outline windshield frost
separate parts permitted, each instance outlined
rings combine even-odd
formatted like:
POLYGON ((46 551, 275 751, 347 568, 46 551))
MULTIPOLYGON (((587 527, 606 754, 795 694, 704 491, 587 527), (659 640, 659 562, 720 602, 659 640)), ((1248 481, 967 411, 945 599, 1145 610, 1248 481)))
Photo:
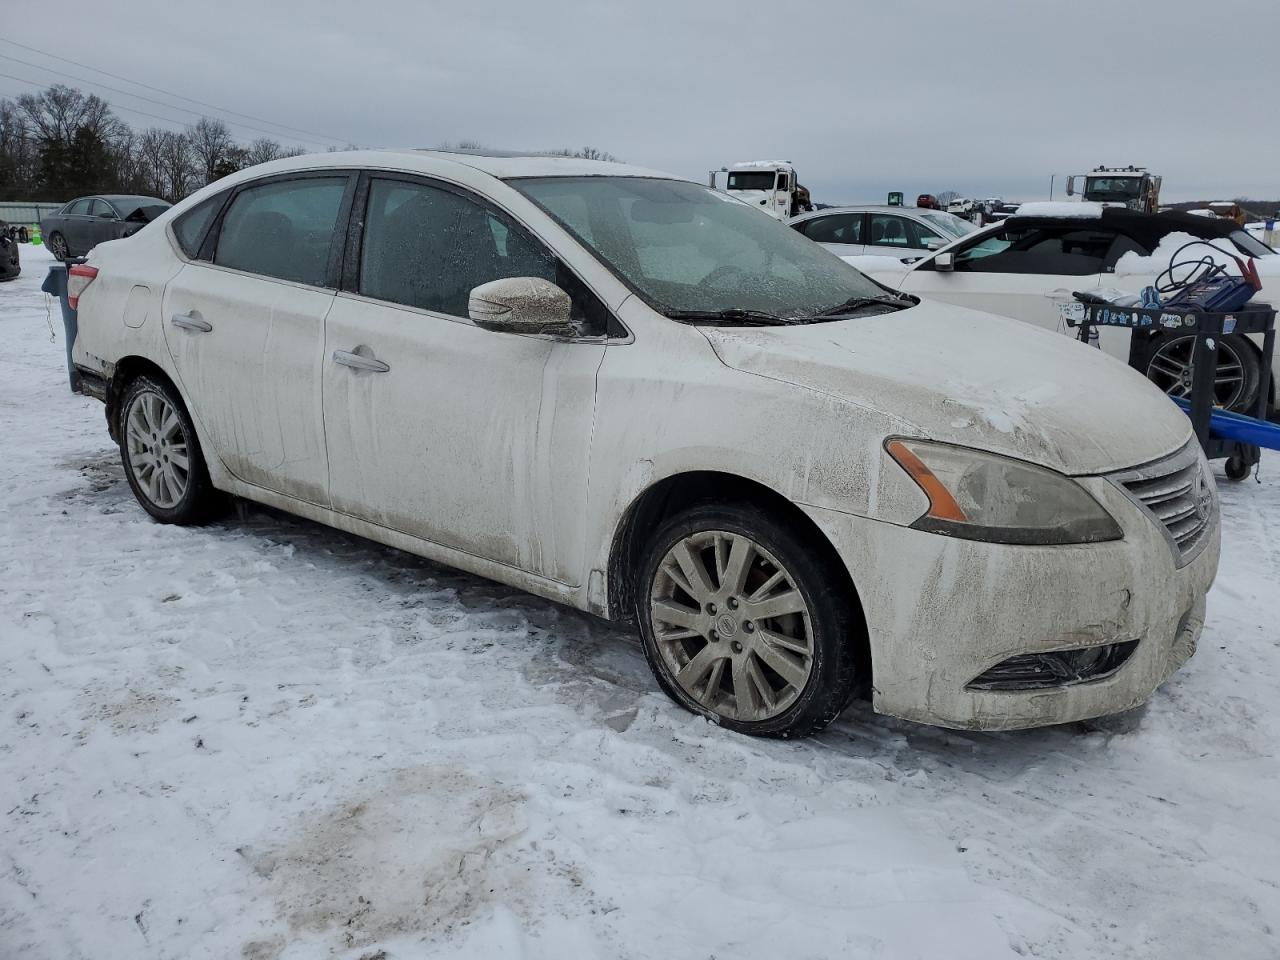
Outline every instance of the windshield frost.
POLYGON ((609 268, 657 310, 665 312, 743 310, 758 311, 785 318, 810 317, 857 297, 884 297, 886 292, 845 262, 773 218, 723 194, 690 182, 628 177, 520 178, 509 182, 563 224, 609 268))

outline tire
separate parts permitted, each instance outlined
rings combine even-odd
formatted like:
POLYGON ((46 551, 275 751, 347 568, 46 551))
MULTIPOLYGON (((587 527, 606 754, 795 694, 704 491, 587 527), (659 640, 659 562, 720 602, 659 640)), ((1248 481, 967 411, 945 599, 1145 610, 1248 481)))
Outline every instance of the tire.
POLYGON ((18 239, 20 243, 30 243, 30 233, 27 227, 20 227, 18 233, 18 239))
POLYGON ((1228 480, 1235 482, 1242 481, 1250 476, 1253 466, 1240 456, 1232 456, 1225 461, 1224 466, 1224 471, 1228 480))
POLYGON ((140 505, 157 521, 181 525, 199 523, 210 518, 221 498, 211 484, 198 439, 188 412, 174 388, 160 377, 144 374, 132 380, 126 388, 119 406, 118 433, 123 468, 130 486, 140 505))
POLYGON ((46 242, 49 250, 57 261, 64 261, 70 255, 69 248, 64 236, 58 231, 51 233, 46 242))
MULTIPOLYGON (((1247 338, 1238 334, 1227 334, 1219 339, 1217 354, 1217 380, 1215 384, 1215 405, 1231 410, 1252 413, 1256 404, 1261 376, 1261 363, 1257 352, 1247 338)), ((1190 396, 1191 374, 1190 355, 1196 338, 1192 335, 1158 337, 1150 345, 1142 368, 1149 379, 1171 396, 1185 398, 1190 396)))
POLYGON ((847 705, 854 689, 856 652, 850 601, 834 561, 755 505, 696 505, 667 519, 655 530, 640 564, 636 589, 636 613, 647 660, 663 690, 678 704, 725 727, 749 735, 788 738, 808 736, 829 724, 847 705), (700 573, 685 574, 688 564, 700 564, 700 573))

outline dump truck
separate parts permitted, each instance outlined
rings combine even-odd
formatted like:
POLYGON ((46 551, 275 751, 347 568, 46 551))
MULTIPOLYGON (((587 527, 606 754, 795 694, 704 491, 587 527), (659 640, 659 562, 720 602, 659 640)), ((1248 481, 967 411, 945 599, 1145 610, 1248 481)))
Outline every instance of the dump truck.
POLYGON ((1071 175, 1067 179, 1066 193, 1071 196, 1079 192, 1083 200, 1109 206, 1121 206, 1141 212, 1156 213, 1159 209, 1159 194, 1162 178, 1151 174, 1143 167, 1110 167, 1100 166, 1086 174, 1071 175), (1083 189, 1076 191, 1077 180, 1083 180, 1083 189))

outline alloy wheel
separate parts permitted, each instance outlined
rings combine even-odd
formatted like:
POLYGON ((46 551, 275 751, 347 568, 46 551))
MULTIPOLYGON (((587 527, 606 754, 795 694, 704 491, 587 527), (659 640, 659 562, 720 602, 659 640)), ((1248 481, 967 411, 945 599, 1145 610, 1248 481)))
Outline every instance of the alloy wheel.
POLYGON ((60 234, 54 233, 49 240, 49 245, 54 258, 60 261, 68 258, 69 252, 65 238, 60 234))
POLYGON ((190 480, 190 465, 188 440, 177 412, 164 396, 151 390, 145 390, 135 396, 126 417, 126 447, 130 468, 141 490, 154 506, 164 509, 174 508, 185 496, 190 480))
MULTIPOLYGON (((1148 363, 1147 377, 1172 397, 1188 398, 1191 392, 1194 367, 1192 356, 1196 341, 1194 337, 1181 337, 1163 342, 1148 363)), ((1242 359, 1233 345, 1220 339, 1217 347, 1216 366, 1213 388, 1216 406, 1232 409, 1241 402, 1246 386, 1245 368, 1242 359)))
POLYGON ((654 639, 664 667, 683 692, 709 712, 734 721, 755 722, 773 719, 791 707, 808 683, 814 664, 814 645, 810 611, 791 574, 762 545, 735 533, 714 530, 700 532, 676 542, 665 554, 654 576, 649 598, 654 639))

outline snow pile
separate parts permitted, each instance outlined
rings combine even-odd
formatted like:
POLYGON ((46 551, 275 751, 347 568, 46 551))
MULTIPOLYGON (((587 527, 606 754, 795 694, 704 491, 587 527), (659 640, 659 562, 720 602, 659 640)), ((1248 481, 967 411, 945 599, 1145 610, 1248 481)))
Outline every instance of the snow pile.
POLYGON ((0 739, 0 957, 27 960, 319 960, 486 958, 971 960, 1195 958, 1274 959, 1280 887, 1276 745, 1280 740, 1276 458, 1264 458, 1261 484, 1224 485, 1224 556, 1199 653, 1140 712, 1070 727, 1009 734, 956 733, 889 720, 856 703, 824 735, 806 742, 750 741, 689 716, 658 693, 632 631, 284 514, 256 508, 197 529, 155 525, 132 500, 97 402, 68 393, 57 310, 37 291, 48 255, 24 246, 24 275, 0 291, 0 739))
MULTIPOLYGON (((1203 240, 1182 232, 1175 232, 1165 236, 1150 256, 1143 256, 1135 252, 1129 252, 1119 258, 1114 272, 1118 275, 1149 275, 1154 277, 1168 268, 1176 254, 1177 262, 1194 261, 1207 257, 1225 266, 1230 274, 1238 276, 1240 271, 1235 258, 1245 258, 1230 240, 1223 238, 1203 240), (1195 244, 1182 250, 1188 244, 1195 244)), ((1254 258, 1256 268, 1261 278, 1271 277, 1280 279, 1280 254, 1254 258)), ((1179 279, 1187 273, 1187 267, 1176 271, 1179 279)))
POLYGON ((1102 204, 1093 202, 1051 201, 1023 202, 1010 218, 1033 217, 1074 218, 1099 218, 1104 208, 1102 204))

